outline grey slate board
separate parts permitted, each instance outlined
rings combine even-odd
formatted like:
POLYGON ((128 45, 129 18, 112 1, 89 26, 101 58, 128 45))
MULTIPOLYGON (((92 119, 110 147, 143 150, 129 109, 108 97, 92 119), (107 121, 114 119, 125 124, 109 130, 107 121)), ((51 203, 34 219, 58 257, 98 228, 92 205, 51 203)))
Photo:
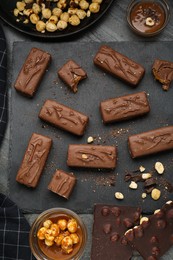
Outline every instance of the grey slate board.
POLYGON ((12 86, 11 114, 12 121, 11 124, 11 148, 9 182, 9 192, 10 196, 18 205, 21 208, 27 212, 38 212, 53 207, 66 207, 80 213, 92 213, 94 203, 101 203, 141 206, 144 213, 150 213, 162 206, 164 202, 172 198, 172 194, 161 187, 162 195, 158 201, 153 201, 149 196, 143 201, 141 195, 143 191, 143 185, 139 184, 138 190, 130 190, 128 187, 129 183, 124 183, 124 176, 126 172, 135 170, 141 165, 145 166, 146 171, 151 171, 155 162, 160 160, 165 166, 164 178, 173 183, 173 160, 172 151, 151 156, 135 160, 131 159, 127 145, 127 139, 129 135, 173 124, 173 87, 167 93, 161 89, 161 85, 155 81, 151 73, 151 67, 154 59, 158 58, 173 61, 173 43, 169 42, 135 42, 116 42, 106 43, 107 45, 140 63, 146 68, 146 73, 143 79, 137 88, 133 88, 95 67, 93 63, 93 57, 102 43, 74 43, 76 42, 42 44, 34 42, 15 42, 13 50, 13 61, 12 82, 14 82, 23 63, 27 55, 32 47, 37 47, 49 52, 52 56, 52 62, 36 94, 33 99, 26 98, 17 93, 12 86), (75 143, 86 143, 89 136, 97 137, 94 144, 117 145, 118 149, 118 164, 116 169, 112 171, 103 171, 88 169, 70 169, 66 164, 68 144, 75 143), (49 157, 38 186, 36 189, 31 189, 19 184, 15 180, 16 174, 20 165, 30 137, 33 131, 53 138, 53 146, 49 157), (151 107, 151 112, 147 116, 130 121, 107 125, 103 125, 99 110, 99 104, 101 100, 137 92, 139 91, 146 91, 149 95, 149 100, 151 107), (89 125, 83 137, 77 137, 47 124, 41 121, 38 117, 39 112, 44 102, 48 97, 89 115, 90 119, 89 125), (88 72, 88 78, 80 83, 77 94, 72 93, 62 81, 57 76, 57 71, 67 60, 72 58, 88 72), (47 187, 54 172, 58 168, 75 174, 77 178, 77 184, 69 200, 65 200, 57 195, 50 192, 47 187), (114 196, 115 191, 121 191, 126 198, 122 201, 117 201, 114 196), (115 186, 110 185, 112 176, 116 178, 115 186))

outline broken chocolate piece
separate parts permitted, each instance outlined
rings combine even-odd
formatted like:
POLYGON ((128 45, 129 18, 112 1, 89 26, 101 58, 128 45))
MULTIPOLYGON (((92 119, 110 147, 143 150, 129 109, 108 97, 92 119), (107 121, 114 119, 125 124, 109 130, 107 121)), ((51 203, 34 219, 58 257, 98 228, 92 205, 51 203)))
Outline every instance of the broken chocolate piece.
POLYGON ((167 126, 169 127, 165 127, 138 134, 130 136, 128 139, 129 148, 132 158, 135 158, 148 155, 173 149, 173 126, 167 126))
POLYGON ((69 60, 66 64, 64 64, 62 68, 58 71, 58 75, 71 89, 74 93, 76 93, 78 89, 77 89, 79 82, 87 77, 87 73, 75 62, 73 60, 69 60))
POLYGON ((108 46, 104 45, 103 47, 102 45, 94 58, 94 64, 96 65, 105 71, 120 79, 133 86, 137 86, 139 82, 142 78, 144 76, 145 70, 142 66, 134 61, 123 55, 112 49, 108 46))
POLYGON ((162 87, 165 91, 169 90, 171 82, 172 82, 173 78, 173 62, 171 62, 163 60, 156 59, 152 67, 152 71, 156 80, 158 80, 161 84, 162 82, 162 87))
POLYGON ((34 48, 32 48, 23 66, 20 71, 14 86, 16 90, 29 97, 33 97, 33 96, 37 89, 43 77, 50 62, 51 58, 50 54, 40 49, 34 48))
POLYGON ((55 126, 79 136, 83 135, 85 131, 85 129, 89 120, 88 116, 85 115, 64 105, 59 103, 52 100, 46 100, 39 114, 39 118, 55 126))
POLYGON ((92 237, 92 241, 91 260, 111 260, 116 259, 120 260, 131 259, 132 255, 132 249, 127 243, 127 241, 124 235, 128 228, 133 226, 139 223, 140 216, 141 212, 141 209, 133 207, 125 206, 107 205, 101 204, 97 204, 94 208, 94 219, 92 237), (138 218, 134 217, 138 214, 138 218))
POLYGON ((100 108, 102 117, 104 123, 109 123, 116 122, 124 120, 126 120, 147 114, 150 110, 150 107, 148 101, 147 96, 145 92, 139 92, 137 93, 128 95, 102 101, 100 104, 100 108))
POLYGON ((51 180, 51 181, 48 186, 48 189, 57 194, 67 199, 68 199, 76 183, 76 177, 71 173, 67 173, 62 170, 57 170, 51 180))
POLYGON ((84 167, 89 168, 87 167, 94 168, 100 168, 111 169, 116 167, 117 155, 117 151, 115 146, 111 146, 93 145, 86 145, 80 144, 78 145, 73 144, 69 145, 68 152, 67 165, 71 167, 84 167))
POLYGON ((133 248, 139 252, 144 259, 156 259, 154 260, 160 259, 160 258, 173 244, 173 202, 169 201, 158 211, 155 212, 152 216, 148 218, 147 224, 147 226, 145 221, 140 225, 133 228, 126 232, 125 236, 128 240, 130 244, 133 248), (140 236, 138 235, 140 230, 140 236))
POLYGON ((33 133, 30 140, 24 156, 23 160, 16 177, 16 181, 29 187, 35 188, 37 185, 40 178, 47 159, 52 144, 52 140, 48 137, 39 134, 33 133))

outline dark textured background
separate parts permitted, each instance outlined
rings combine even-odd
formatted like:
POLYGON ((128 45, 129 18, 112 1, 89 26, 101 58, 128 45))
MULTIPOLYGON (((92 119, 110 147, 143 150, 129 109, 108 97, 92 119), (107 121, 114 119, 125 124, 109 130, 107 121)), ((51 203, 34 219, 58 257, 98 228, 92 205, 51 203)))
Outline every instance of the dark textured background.
POLYGON ((156 58, 169 60, 173 60, 173 55, 172 51, 173 44, 170 42, 161 43, 157 42, 140 43, 118 42, 106 43, 111 47, 140 63, 146 68, 146 73, 143 79, 137 88, 133 88, 105 73, 93 65, 93 58, 102 43, 79 43, 76 47, 76 43, 40 44, 35 42, 29 43, 20 43, 18 42, 14 44, 12 82, 14 82, 21 67, 27 55, 32 47, 37 47, 49 52, 52 56, 52 62, 36 94, 33 99, 29 99, 22 96, 12 88, 12 105, 11 110, 12 114, 11 131, 11 165, 9 186, 10 196, 22 209, 35 212, 44 210, 51 207, 66 207, 74 210, 80 213, 92 213, 94 203, 113 203, 126 205, 141 206, 146 214, 162 206, 164 202, 171 198, 171 194, 167 192, 161 187, 162 195, 159 201, 153 201, 149 196, 143 201, 141 195, 143 191, 143 184, 139 185, 138 190, 130 190, 124 180, 125 171, 134 171, 141 165, 145 166, 147 171, 152 171, 155 161, 160 161, 164 164, 166 169, 164 175, 167 180, 173 181, 173 177, 172 173, 173 167, 172 152, 168 152, 136 160, 131 159, 128 150, 127 143, 127 139, 129 135, 173 124, 173 109, 172 105, 173 95, 173 91, 164 92, 159 83, 155 81, 151 73, 152 64, 156 58), (118 146, 118 163, 117 168, 113 171, 101 171, 89 169, 84 170, 80 169, 69 169, 66 164, 68 144, 75 143, 86 143, 89 136, 96 137, 95 144, 114 145, 118 146), (19 184, 15 180, 16 174, 21 162, 32 132, 35 132, 47 135, 53 139, 53 146, 47 164, 37 188, 33 190, 19 184), (148 92, 151 109, 150 114, 144 117, 129 121, 103 126, 99 110, 99 104, 101 100, 137 92, 144 91, 148 92), (69 106, 90 116, 90 122, 85 134, 82 138, 77 137, 42 122, 38 118, 39 111, 44 102, 48 97, 69 106), (68 201, 47 190, 47 186, 53 174, 58 167, 68 172, 73 171, 77 178, 77 184, 69 200, 68 201), (73 94, 64 83, 59 80, 57 76, 57 71, 70 57, 78 63, 88 72, 88 78, 80 83, 77 94, 73 94), (121 191, 126 198, 122 201, 116 201, 113 194, 117 191, 121 191), (115 186, 110 186, 111 178, 116 178, 115 186))

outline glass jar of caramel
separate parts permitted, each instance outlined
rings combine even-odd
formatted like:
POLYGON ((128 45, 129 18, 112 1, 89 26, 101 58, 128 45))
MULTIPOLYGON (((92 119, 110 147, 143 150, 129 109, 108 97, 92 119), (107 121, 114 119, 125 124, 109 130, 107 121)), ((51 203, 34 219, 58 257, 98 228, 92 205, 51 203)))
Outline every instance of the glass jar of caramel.
POLYGON ((33 254, 37 260, 79 260, 82 256, 86 245, 87 239, 87 231, 85 226, 81 218, 74 212, 70 210, 63 208, 52 208, 41 213, 34 222, 31 228, 29 237, 30 245, 33 254))
POLYGON ((159 33, 164 29, 167 24, 169 20, 170 13, 169 6, 166 0, 132 0, 129 5, 127 9, 127 20, 130 27, 134 32, 138 34, 146 37, 153 36, 159 33))

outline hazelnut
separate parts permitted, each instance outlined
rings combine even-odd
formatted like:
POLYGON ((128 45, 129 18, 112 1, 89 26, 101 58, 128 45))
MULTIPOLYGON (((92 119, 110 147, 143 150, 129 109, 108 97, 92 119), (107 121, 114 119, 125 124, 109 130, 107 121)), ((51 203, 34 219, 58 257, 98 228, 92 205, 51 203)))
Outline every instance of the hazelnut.
POLYGON ((67 227, 67 220, 65 219, 59 219, 57 223, 59 226, 61 230, 65 230, 67 227))
POLYGON ((133 181, 132 180, 129 186, 129 188, 133 189, 137 189, 138 187, 137 183, 133 181))
POLYGON ((124 195, 120 192, 115 192, 115 198, 119 200, 123 200, 124 199, 124 195))
POLYGON ((161 195, 161 191, 159 189, 155 188, 154 188, 151 193, 151 196, 153 200, 158 200, 159 199, 161 195))
POLYGON ((164 167, 162 163, 160 162, 156 162, 155 165, 155 170, 156 170, 158 174, 163 174, 164 172, 164 167))
POLYGON ((75 233, 77 231, 78 225, 76 220, 74 219, 70 219, 67 224, 67 228, 70 233, 75 233))

